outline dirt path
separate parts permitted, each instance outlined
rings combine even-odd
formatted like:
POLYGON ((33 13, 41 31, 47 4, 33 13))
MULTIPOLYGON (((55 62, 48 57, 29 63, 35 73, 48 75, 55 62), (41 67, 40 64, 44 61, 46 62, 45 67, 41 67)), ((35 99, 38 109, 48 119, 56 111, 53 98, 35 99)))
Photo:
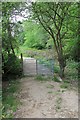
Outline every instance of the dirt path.
POLYGON ((78 118, 78 95, 77 91, 73 90, 64 90, 60 88, 60 85, 63 83, 59 83, 52 81, 44 81, 42 82, 37 80, 36 81, 34 77, 24 77, 26 78, 22 78, 20 82, 21 82, 21 89, 18 95, 17 95, 20 100, 22 104, 19 107, 16 113, 15 114, 14 118, 78 118))

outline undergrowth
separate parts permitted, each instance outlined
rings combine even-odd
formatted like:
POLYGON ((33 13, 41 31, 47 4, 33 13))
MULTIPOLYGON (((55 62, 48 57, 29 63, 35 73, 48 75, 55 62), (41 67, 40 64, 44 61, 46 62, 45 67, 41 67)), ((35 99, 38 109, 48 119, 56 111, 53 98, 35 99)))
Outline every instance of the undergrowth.
POLYGON ((5 89, 3 85, 3 93, 2 97, 3 105, 2 114, 2 118, 13 118, 18 106, 20 103, 18 100, 17 96, 16 95, 19 90, 19 81, 17 80, 13 80, 9 81, 8 85, 5 89))
POLYGON ((48 79, 48 77, 46 76, 41 75, 37 75, 36 77, 35 75, 35 80, 42 81, 47 81, 48 79))

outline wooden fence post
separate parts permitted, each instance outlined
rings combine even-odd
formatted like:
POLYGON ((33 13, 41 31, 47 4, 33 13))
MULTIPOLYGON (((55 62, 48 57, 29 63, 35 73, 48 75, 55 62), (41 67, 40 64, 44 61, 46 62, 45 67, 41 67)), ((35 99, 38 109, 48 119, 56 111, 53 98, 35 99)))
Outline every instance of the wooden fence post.
POLYGON ((21 62, 22 72, 22 76, 23 74, 23 56, 21 52, 21 62))

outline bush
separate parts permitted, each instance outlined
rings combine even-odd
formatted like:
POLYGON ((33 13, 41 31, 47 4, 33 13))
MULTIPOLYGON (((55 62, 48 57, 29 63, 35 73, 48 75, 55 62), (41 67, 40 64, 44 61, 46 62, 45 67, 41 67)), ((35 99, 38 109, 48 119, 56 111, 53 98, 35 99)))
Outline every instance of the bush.
POLYGON ((60 85, 60 87, 65 89, 69 87, 69 84, 67 83, 62 83, 64 84, 60 85))
POLYGON ((54 65, 54 73, 59 73, 59 67, 60 66, 54 65))
POLYGON ((71 75, 72 79, 76 79, 78 76, 78 63, 73 60, 67 60, 67 65, 65 69, 65 75, 66 77, 70 77, 71 75))
POLYGON ((19 90, 19 86, 20 82, 18 80, 14 81, 15 80, 10 80, 8 83, 7 87, 3 86, 3 94, 2 99, 3 103, 2 108, 2 118, 4 119, 9 118, 13 118, 14 117, 14 113, 15 113, 17 109, 20 104, 20 102, 16 96, 16 94, 17 94, 19 90))
POLYGON ((22 71, 21 62, 22 61, 13 54, 9 54, 11 55, 4 57, 4 62, 3 66, 4 74, 11 74, 20 75, 22 71))
POLYGON ((54 80, 56 82, 61 82, 59 78, 55 73, 54 76, 52 80, 54 80))

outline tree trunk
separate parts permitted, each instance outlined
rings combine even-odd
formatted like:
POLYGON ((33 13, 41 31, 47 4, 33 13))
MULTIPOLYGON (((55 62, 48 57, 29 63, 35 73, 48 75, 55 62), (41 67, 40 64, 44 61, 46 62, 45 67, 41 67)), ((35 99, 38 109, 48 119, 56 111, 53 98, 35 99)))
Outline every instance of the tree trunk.
POLYGON ((61 56, 58 56, 58 58, 60 69, 60 77, 63 78, 64 78, 64 71, 66 64, 66 60, 65 60, 63 55, 59 55, 61 56))
POLYGON ((10 41, 12 52, 14 54, 15 56, 15 54, 11 41, 10 41))
POLYGON ((56 42, 58 41, 55 41, 54 37, 53 39, 53 43, 54 41, 55 47, 57 52, 59 65, 60 69, 60 77, 63 78, 64 76, 64 71, 66 64, 66 59, 64 58, 62 46, 61 45, 60 47, 61 43, 58 47, 56 42))
POLYGON ((8 29, 7 27, 9 38, 8 36, 11 48, 13 54, 15 55, 14 49, 12 43, 11 38, 12 38, 10 25, 8 22, 8 29))
POLYGON ((60 65, 60 77, 63 78, 64 78, 64 67, 60 65))

